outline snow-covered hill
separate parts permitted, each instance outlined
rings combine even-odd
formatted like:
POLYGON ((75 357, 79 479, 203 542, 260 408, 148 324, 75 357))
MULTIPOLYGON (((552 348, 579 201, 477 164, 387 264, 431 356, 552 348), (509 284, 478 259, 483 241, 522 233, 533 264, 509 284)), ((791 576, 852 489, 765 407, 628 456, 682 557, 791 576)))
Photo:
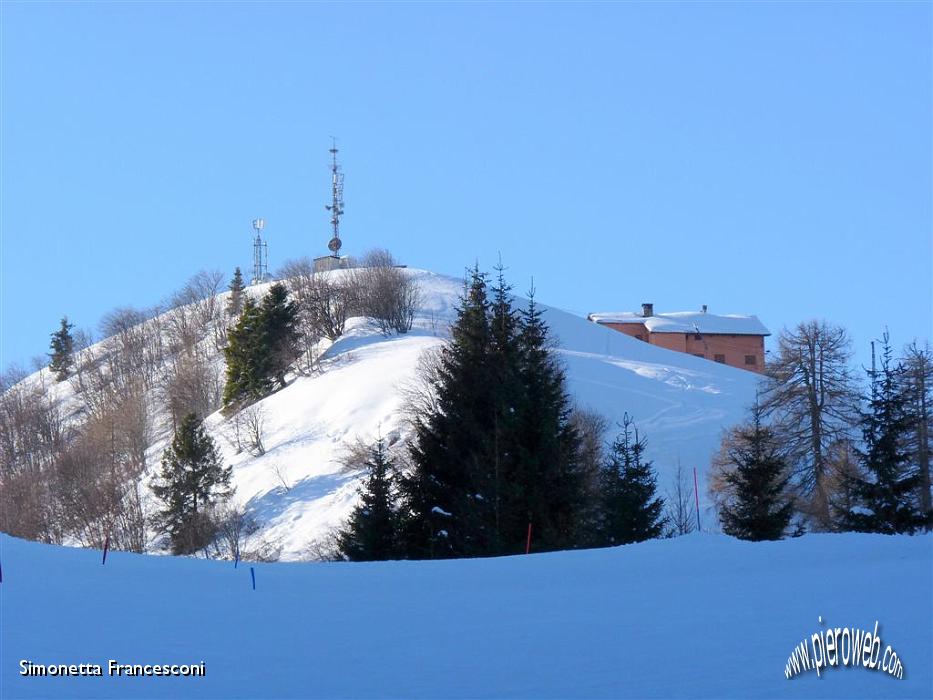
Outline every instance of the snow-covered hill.
MULTIPOLYGON (((346 334, 325 352, 319 373, 293 378, 287 387, 258 403, 265 416, 265 455, 238 454, 223 436, 229 429, 225 418, 216 412, 205 423, 223 450, 225 461, 233 466, 237 500, 246 505, 264 527, 265 537, 283 546, 283 559, 303 558, 310 543, 344 520, 355 499, 358 475, 342 473, 342 458, 355 440, 372 441, 378 435, 404 438, 403 398, 405 387, 413 381, 420 354, 444 342, 463 281, 425 271, 408 270, 420 287, 423 301, 411 333, 386 337, 364 318, 350 319, 346 334)), ((554 308, 544 307, 577 405, 596 411, 615 423, 628 411, 648 441, 648 456, 655 461, 663 491, 678 460, 688 470, 696 466, 700 474, 700 499, 705 500, 705 474, 723 428, 741 420, 744 408, 753 400, 758 377, 753 373, 652 346, 554 308)), ((159 428, 147 462, 154 468, 170 436, 164 414, 155 421, 159 428)), ((78 406, 69 383, 50 383, 45 370, 43 375, 58 400, 74 409, 78 406)), ((712 514, 704 511, 705 527, 714 526, 712 514)))
POLYGON ((254 565, 257 586, 253 591, 249 564, 111 553, 103 567, 99 551, 53 547, 0 536, 3 581, 0 585, 0 697, 301 698, 675 698, 928 698, 933 696, 933 561, 931 536, 813 535, 778 542, 746 543, 718 535, 697 534, 609 549, 472 560, 369 563, 307 563, 254 565), (881 654, 890 645, 903 664, 903 680, 879 671, 850 666, 803 672, 791 681, 784 676, 789 654, 814 633, 842 627, 873 631, 877 620, 881 654), (205 664, 205 677, 107 677, 110 659, 120 664, 205 664), (33 677, 20 675, 20 660, 38 664, 97 664, 104 677, 33 677))

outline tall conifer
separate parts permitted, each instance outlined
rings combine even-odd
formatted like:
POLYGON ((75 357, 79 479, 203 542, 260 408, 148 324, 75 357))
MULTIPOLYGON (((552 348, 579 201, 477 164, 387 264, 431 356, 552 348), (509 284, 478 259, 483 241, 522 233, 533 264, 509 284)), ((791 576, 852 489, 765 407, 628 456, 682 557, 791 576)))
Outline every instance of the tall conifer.
POLYGON ((367 476, 361 491, 360 502, 353 510, 345 527, 338 535, 338 545, 343 555, 351 561, 378 561, 398 558, 401 553, 399 546, 400 524, 396 502, 394 466, 389 457, 384 440, 380 437, 370 450, 367 458, 362 466, 367 470, 367 476))
POLYGON ((910 454, 907 446, 912 429, 912 422, 904 389, 904 366, 894 362, 887 333, 884 334, 880 370, 869 369, 870 393, 867 409, 860 415, 864 447, 859 452, 862 474, 848 479, 848 485, 857 506, 840 514, 843 527, 858 531, 892 534, 913 532, 930 522, 930 514, 921 512, 915 497, 920 478, 919 473, 911 468, 910 454))
POLYGON ((224 406, 229 406, 247 400, 259 398, 268 391, 269 383, 263 372, 263 356, 260 342, 262 330, 262 321, 260 309, 248 295, 244 301, 240 316, 234 326, 228 330, 227 345, 224 350, 226 362, 226 380, 223 397, 224 406))
POLYGON ((55 375, 58 382, 66 379, 73 365, 73 359, 74 345, 71 331, 73 324, 69 323, 67 317, 61 318, 60 329, 51 335, 50 347, 52 351, 49 355, 50 359, 49 368, 55 375))
POLYGON ((579 437, 571 422, 571 403, 566 391, 564 372, 551 348, 550 331, 531 289, 528 304, 521 314, 517 345, 520 364, 521 399, 515 410, 514 453, 515 472, 510 475, 511 488, 509 543, 521 547, 528 522, 533 525, 535 550, 563 549, 573 545, 576 534, 576 520, 582 508, 583 488, 582 474, 577 463, 579 437))
POLYGON ((198 417, 190 412, 181 421, 170 446, 163 453, 160 477, 152 486, 153 492, 164 504, 159 514, 163 527, 170 537, 173 554, 191 554, 203 548, 213 539, 215 528, 211 515, 212 506, 230 495, 231 467, 223 467, 220 456, 212 439, 204 430, 198 417))
POLYGON ((288 293, 283 283, 275 283, 258 306, 247 296, 244 301, 241 313, 235 325, 228 332, 227 345, 224 352, 227 364, 226 381, 223 399, 225 406, 258 399, 270 393, 276 386, 285 387, 285 374, 298 355, 297 307, 288 298, 288 293))
POLYGON ((474 267, 464 291, 451 332, 451 339, 441 352, 437 387, 437 410, 416 418, 414 427, 415 437, 410 450, 413 469, 403 484, 405 508, 405 540, 408 556, 415 558, 476 556, 490 553, 496 539, 494 511, 490 498, 495 486, 494 451, 492 444, 496 399, 494 376, 487 361, 491 335, 486 275, 474 267))
POLYGON ((636 429, 630 416, 625 414, 621 426, 621 431, 613 443, 604 473, 604 532, 606 544, 615 545, 631 543, 659 537, 664 529, 663 500, 657 496, 657 481, 650 461, 644 461, 645 442, 636 429))
POLYGON ((789 481, 788 468, 773 430, 762 422, 763 411, 757 400, 751 411, 751 422, 739 428, 727 449, 724 478, 728 486, 729 494, 720 511, 719 518, 724 532, 741 539, 752 540, 778 540, 785 535, 793 513, 793 503, 787 491, 789 481))
POLYGON ((235 318, 240 314, 243 308, 245 286, 240 268, 236 267, 229 286, 230 294, 228 301, 226 310, 228 315, 235 318))

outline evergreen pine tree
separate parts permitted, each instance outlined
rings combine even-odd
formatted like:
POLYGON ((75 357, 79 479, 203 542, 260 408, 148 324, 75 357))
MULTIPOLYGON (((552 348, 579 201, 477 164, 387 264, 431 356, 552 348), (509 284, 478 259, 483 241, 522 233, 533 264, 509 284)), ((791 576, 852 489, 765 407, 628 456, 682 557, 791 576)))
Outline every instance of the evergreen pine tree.
POLYGON ((613 443, 607 464, 604 470, 604 539, 608 545, 621 545, 656 538, 662 535, 665 522, 663 516, 663 500, 656 496, 657 482, 651 463, 643 460, 645 442, 639 435, 630 416, 625 414, 621 426, 621 431, 613 443))
POLYGON ((520 365, 519 375, 522 391, 514 416, 514 470, 509 476, 509 524, 508 539, 513 551, 523 551, 528 522, 533 525, 535 550, 567 549, 575 543, 577 517, 582 508, 583 482, 577 459, 580 439, 570 420, 572 410, 566 390, 564 373, 550 347, 549 330, 531 290, 527 307, 521 314, 517 343, 520 365))
POLYGON ((491 435, 492 479, 488 500, 481 504, 490 508, 493 531, 490 554, 499 554, 519 551, 524 539, 524 530, 517 533, 517 522, 527 523, 527 508, 517 501, 514 489, 519 455, 515 445, 519 408, 525 404, 521 373, 521 354, 518 344, 519 316, 514 308, 511 290, 504 277, 504 268, 500 262, 496 268, 496 281, 491 290, 492 296, 489 308, 490 324, 490 340, 487 350, 486 368, 489 373, 492 392, 493 418, 491 435), (522 512, 516 519, 514 512, 516 507, 522 512))
POLYGON ((342 554, 351 561, 379 561, 399 558, 401 552, 399 548, 400 521, 396 503, 394 467, 387 453, 385 441, 380 437, 372 447, 364 464, 368 475, 361 491, 360 503, 353 510, 345 527, 338 535, 338 545, 342 554))
POLYGON ((413 469, 403 481, 405 546, 412 558, 493 555, 524 552, 528 523, 533 523, 535 550, 555 549, 572 546, 584 487, 576 462, 578 438, 570 423, 571 412, 561 368, 551 353, 548 327, 533 299, 527 312, 517 313, 501 264, 490 296, 485 275, 475 268, 463 295, 449 343, 443 348, 435 381, 436 399, 433 409, 417 417, 411 454, 413 469))
POLYGON ((227 345, 224 350, 227 367, 223 403, 228 407, 243 401, 256 400, 270 393, 277 386, 285 387, 285 372, 298 355, 297 307, 288 298, 288 291, 283 283, 275 283, 258 306, 247 295, 238 321, 228 332, 227 345))
POLYGON ((778 441, 772 429, 762 423, 762 410, 757 400, 751 412, 751 422, 737 430, 727 451, 726 464, 730 468, 724 475, 729 491, 729 496, 719 512, 720 522, 725 533, 741 539, 757 541, 781 539, 785 534, 793 513, 793 503, 786 492, 789 480, 787 466, 780 452, 778 441))
POLYGON ((226 364, 226 381, 223 396, 223 402, 226 407, 245 400, 256 399, 268 392, 269 384, 263 373, 261 344, 262 322, 260 309, 248 295, 244 301, 241 313, 236 323, 228 332, 227 345, 224 349, 226 364))
POLYGON ((862 475, 847 478, 847 484, 856 503, 856 507, 840 513, 842 527, 856 531, 892 534, 913 532, 929 523, 930 514, 923 514, 914 498, 921 477, 911 467, 907 443, 913 427, 904 390, 903 366, 893 361, 887 332, 884 336, 880 370, 869 369, 870 395, 867 410, 860 415, 864 447, 859 452, 862 475))
POLYGON ((235 271, 229 286, 230 294, 227 305, 226 311, 229 316, 235 318, 240 314, 243 308, 244 300, 244 292, 245 286, 240 268, 236 266, 235 271))
POLYGON ((74 346, 71 331, 73 324, 69 323, 66 315, 61 320, 60 329, 51 335, 50 347, 52 351, 49 355, 50 359, 49 368, 55 375, 58 382, 66 379, 73 365, 73 356, 74 346))
POLYGON ((488 361, 488 350, 491 340, 486 276, 475 267, 457 310, 457 318, 451 329, 451 340, 441 351, 435 412, 415 417, 414 438, 410 451, 412 470, 403 482, 405 520, 403 525, 406 554, 412 559, 487 555, 496 546, 495 508, 489 503, 495 488, 495 459, 493 443, 497 391, 488 361))
POLYGON ((259 341, 261 347, 260 372, 265 379, 273 380, 281 387, 286 386, 285 373, 298 355, 298 309, 294 302, 289 299, 287 288, 284 283, 279 282, 272 285, 262 301, 260 309, 261 327, 259 341))
POLYGON ((221 499, 227 498, 231 492, 229 485, 232 471, 230 467, 224 468, 212 438, 204 431, 201 422, 193 412, 184 417, 175 433, 171 446, 164 451, 160 479, 152 484, 153 492, 164 504, 159 516, 164 529, 169 534, 173 554, 190 554, 200 550, 212 541, 216 530, 211 515, 212 507, 221 499))

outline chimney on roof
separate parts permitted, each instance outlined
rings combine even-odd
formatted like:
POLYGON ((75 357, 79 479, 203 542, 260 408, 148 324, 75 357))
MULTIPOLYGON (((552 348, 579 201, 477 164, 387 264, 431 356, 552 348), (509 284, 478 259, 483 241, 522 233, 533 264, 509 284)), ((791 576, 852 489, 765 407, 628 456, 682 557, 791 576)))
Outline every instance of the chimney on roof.
POLYGON ((642 303, 642 313, 643 317, 647 318, 653 316, 653 303, 642 303))
POLYGON ((703 304, 701 308, 703 314, 707 313, 707 310, 708 308, 706 304, 703 304))

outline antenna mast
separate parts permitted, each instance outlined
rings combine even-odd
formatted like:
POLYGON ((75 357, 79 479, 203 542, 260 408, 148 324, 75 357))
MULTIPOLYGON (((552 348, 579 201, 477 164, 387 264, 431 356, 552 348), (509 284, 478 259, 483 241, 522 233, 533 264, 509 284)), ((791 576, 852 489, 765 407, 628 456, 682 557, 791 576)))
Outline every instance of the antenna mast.
POLYGON ((262 238, 261 234, 264 227, 264 219, 258 218, 253 220, 252 224, 253 228, 256 232, 256 236, 253 243, 254 252, 253 259, 253 276, 250 284, 259 284, 265 282, 268 276, 268 250, 267 243, 262 238))
POLYGON ((338 258, 342 243, 339 234, 340 217, 344 214, 343 189, 344 176, 337 162, 337 150, 335 139, 332 139, 332 148, 328 150, 332 155, 331 171, 332 175, 332 203, 326 206, 327 210, 331 212, 332 237, 328 244, 328 248, 331 252, 333 257, 338 258))

